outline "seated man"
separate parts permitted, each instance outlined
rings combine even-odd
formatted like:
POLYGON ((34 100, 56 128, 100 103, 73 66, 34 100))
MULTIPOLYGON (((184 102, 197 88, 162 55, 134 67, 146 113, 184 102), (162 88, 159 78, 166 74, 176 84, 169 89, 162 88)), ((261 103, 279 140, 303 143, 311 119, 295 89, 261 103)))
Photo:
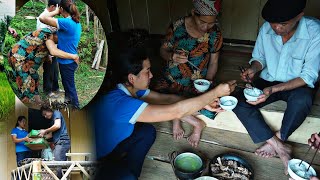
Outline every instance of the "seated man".
POLYGON ((118 71, 113 71, 112 78, 118 78, 114 81, 115 88, 106 94, 98 98, 93 104, 90 111, 94 124, 95 132, 97 157, 101 163, 95 179, 103 179, 106 175, 110 179, 137 179, 140 175, 145 156, 154 142, 156 134, 155 129, 152 125, 147 123, 166 121, 189 116, 206 106, 210 104, 207 109, 217 106, 217 98, 229 94, 234 90, 236 82, 234 81, 219 85, 215 88, 197 97, 185 100, 175 95, 161 94, 148 89, 151 79, 153 76, 150 70, 151 66, 149 58, 144 49, 140 48, 131 48, 122 51, 118 60, 114 67, 118 71))
POLYGON ((266 142, 264 145, 256 150, 256 154, 263 157, 270 157, 278 155, 283 162, 286 170, 288 160, 290 160, 291 148, 285 143, 290 135, 301 125, 309 113, 311 108, 316 87, 315 84, 318 78, 320 57, 320 21, 310 17, 304 17, 304 9, 306 4, 306 0, 268 0, 262 11, 262 16, 266 21, 261 28, 252 54, 252 58, 249 62, 250 66, 246 71, 241 74, 241 78, 246 81, 246 75, 252 78, 257 72, 261 71, 260 77, 254 83, 258 89, 263 90, 263 94, 259 96, 258 100, 254 102, 239 102, 234 111, 247 130, 249 134, 255 143, 266 142), (258 108, 279 100, 287 101, 287 108, 284 114, 280 131, 274 133, 266 123, 261 114, 258 108))

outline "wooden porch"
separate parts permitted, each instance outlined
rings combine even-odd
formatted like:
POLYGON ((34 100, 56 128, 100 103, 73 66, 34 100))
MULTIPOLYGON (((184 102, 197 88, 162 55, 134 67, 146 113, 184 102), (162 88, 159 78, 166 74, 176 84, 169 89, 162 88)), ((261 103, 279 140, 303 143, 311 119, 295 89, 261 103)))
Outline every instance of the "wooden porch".
MULTIPOLYGON (((254 152, 261 144, 254 144, 241 123, 234 114, 233 112, 224 112, 217 115, 217 117, 213 120, 204 117, 200 117, 206 122, 207 126, 203 131, 201 141, 198 148, 193 148, 187 142, 186 137, 178 141, 173 140, 172 133, 172 122, 154 123, 157 130, 157 139, 149 152, 144 164, 140 180, 172 180, 176 179, 169 160, 169 154, 173 151, 188 152, 195 152, 203 156, 208 160, 219 154, 232 152, 244 157, 252 166, 254 170, 254 179, 261 180, 286 180, 290 177, 284 174, 284 168, 281 161, 278 157, 266 159, 255 155, 254 152)), ((319 104, 320 96, 319 90, 310 114, 305 121, 295 132, 289 139, 289 143, 293 148, 293 158, 303 158, 309 147, 306 143, 311 134, 320 130, 320 108, 319 104)), ((247 65, 251 55, 252 48, 248 47, 238 47, 224 46, 219 63, 219 68, 217 78, 222 81, 237 79, 240 83, 238 65, 247 65)), ((285 102, 279 101, 271 104, 261 109, 261 111, 269 125, 275 130, 279 129, 283 115, 286 106, 285 102)), ((319 175, 320 171, 320 155, 315 158, 313 166, 319 175)), ((182 123, 187 135, 191 133, 191 126, 186 123, 182 123)), ((309 163, 315 150, 311 150, 305 160, 309 163)))

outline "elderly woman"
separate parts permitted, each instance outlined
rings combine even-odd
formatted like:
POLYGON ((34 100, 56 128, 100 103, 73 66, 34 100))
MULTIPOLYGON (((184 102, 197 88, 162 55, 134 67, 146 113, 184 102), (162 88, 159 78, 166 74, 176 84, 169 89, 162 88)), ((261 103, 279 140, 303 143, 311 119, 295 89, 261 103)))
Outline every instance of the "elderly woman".
POLYGON ((64 58, 68 58, 72 59, 76 62, 78 62, 79 58, 77 55, 70 54, 60 50, 56 48, 55 42, 58 40, 51 30, 47 28, 43 28, 29 33, 13 46, 8 55, 8 62, 9 66, 6 67, 6 72, 12 88, 15 93, 20 100, 25 103, 28 103, 30 99, 34 97, 36 103, 41 103, 38 90, 39 82, 39 76, 37 71, 47 57, 48 53, 54 56, 64 58))
MULTIPOLYGON (((212 82, 217 71, 218 65, 219 51, 222 45, 222 35, 217 23, 216 18, 220 9, 221 1, 219 0, 214 1, 210 0, 193 0, 194 9, 192 11, 190 16, 183 17, 171 24, 167 31, 167 34, 164 42, 161 47, 160 52, 161 56, 167 62, 167 66, 165 70, 165 77, 161 79, 155 88, 158 91, 166 93, 172 93, 187 96, 195 96, 197 93, 193 86, 193 81, 197 79, 204 78, 212 82)), ((201 132, 205 125, 204 122, 194 117, 190 119, 182 119, 185 121, 193 125, 194 127, 193 133, 188 138, 189 143, 193 146, 197 146, 200 138, 201 132)), ((173 123, 173 134, 175 139, 179 139, 183 137, 184 133, 179 120, 175 120, 173 123)))

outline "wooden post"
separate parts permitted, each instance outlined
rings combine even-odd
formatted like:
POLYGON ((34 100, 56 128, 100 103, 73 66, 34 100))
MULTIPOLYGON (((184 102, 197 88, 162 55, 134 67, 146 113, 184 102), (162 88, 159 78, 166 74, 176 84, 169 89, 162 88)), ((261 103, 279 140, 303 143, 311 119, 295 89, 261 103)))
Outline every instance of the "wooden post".
POLYGON ((41 177, 41 171, 42 173, 41 168, 41 161, 33 161, 33 163, 32 161, 33 165, 32 169, 33 167, 32 176, 32 180, 39 180, 43 179, 41 177))
POLYGON ((96 62, 95 69, 98 70, 99 69, 101 58, 103 50, 104 42, 104 40, 101 40, 101 43, 99 47, 99 51, 97 63, 96 62))
POLYGON ((94 68, 98 69, 99 67, 100 62, 101 58, 102 50, 103 50, 104 40, 101 40, 100 44, 99 45, 98 49, 95 55, 94 62, 93 60, 92 67, 90 68, 94 68))
POLYGON ((85 5, 86 9, 86 15, 87 29, 88 33, 90 29, 90 27, 89 19, 90 19, 89 9, 88 5, 85 5))
POLYGON ((97 45, 98 43, 98 27, 97 29, 98 24, 98 20, 97 16, 94 16, 94 40, 96 43, 97 45))

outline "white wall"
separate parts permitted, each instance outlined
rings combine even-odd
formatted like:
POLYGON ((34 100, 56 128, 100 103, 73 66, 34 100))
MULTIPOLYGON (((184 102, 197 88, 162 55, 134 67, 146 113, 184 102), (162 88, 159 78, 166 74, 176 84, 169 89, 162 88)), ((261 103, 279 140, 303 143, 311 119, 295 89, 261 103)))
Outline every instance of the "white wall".
POLYGON ((15 14, 15 9, 16 1, 14 0, 0 0, 1 4, 0 2, 0 20, 4 18, 4 16, 7 16, 8 15, 13 17, 15 14))

